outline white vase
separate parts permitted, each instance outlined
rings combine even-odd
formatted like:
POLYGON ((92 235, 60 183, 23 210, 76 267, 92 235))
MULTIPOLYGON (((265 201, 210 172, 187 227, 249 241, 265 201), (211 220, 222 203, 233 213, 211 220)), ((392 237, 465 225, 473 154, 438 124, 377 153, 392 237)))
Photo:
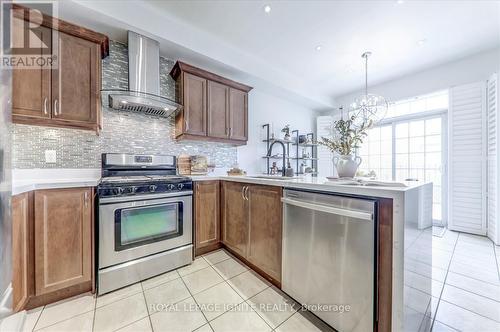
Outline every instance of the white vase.
POLYGON ((351 155, 340 155, 342 156, 337 156, 333 158, 333 162, 336 168, 339 178, 353 178, 355 175, 359 166, 362 162, 362 158, 358 156, 354 157, 351 155))

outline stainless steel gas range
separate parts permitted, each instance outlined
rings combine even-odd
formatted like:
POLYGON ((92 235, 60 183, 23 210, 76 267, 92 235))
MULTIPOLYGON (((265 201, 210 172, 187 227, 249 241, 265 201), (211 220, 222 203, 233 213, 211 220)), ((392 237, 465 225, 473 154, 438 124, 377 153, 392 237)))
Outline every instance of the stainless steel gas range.
POLYGON ((98 189, 98 275, 98 295, 103 294, 162 273, 191 263, 193 259, 192 222, 192 183, 191 178, 176 175, 176 160, 174 156, 113 154, 102 154, 102 179, 98 189))

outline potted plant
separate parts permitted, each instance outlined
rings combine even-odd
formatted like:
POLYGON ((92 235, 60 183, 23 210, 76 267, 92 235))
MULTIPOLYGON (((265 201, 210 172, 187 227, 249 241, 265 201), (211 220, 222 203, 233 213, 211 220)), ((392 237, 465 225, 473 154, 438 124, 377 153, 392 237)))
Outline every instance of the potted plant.
POLYGON ((334 153, 337 153, 341 156, 332 158, 340 178, 346 177, 353 178, 362 160, 360 156, 355 156, 355 150, 363 143, 363 139, 367 136, 367 132, 373 125, 373 120, 367 120, 359 121, 356 115, 352 115, 346 120, 342 119, 334 122, 333 130, 334 132, 333 139, 322 137, 319 144, 324 146, 334 153), (361 123, 358 125, 354 125, 357 123, 361 123))

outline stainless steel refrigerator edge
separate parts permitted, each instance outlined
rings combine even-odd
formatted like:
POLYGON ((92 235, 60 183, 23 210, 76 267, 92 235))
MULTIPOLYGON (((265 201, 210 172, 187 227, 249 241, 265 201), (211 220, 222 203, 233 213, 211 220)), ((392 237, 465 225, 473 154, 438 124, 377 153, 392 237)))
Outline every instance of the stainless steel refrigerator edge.
POLYGON ((7 70, 0 70, 0 82, 1 86, 0 103, 1 107, 0 122, 0 272, 0 319, 11 313, 11 290, 12 268, 11 256, 12 224, 10 208, 11 188, 11 154, 10 150, 11 144, 10 130, 11 116, 11 105, 10 101, 12 84, 11 72, 7 70))
POLYGON ((311 311, 338 331, 373 331, 375 312, 375 245, 376 241, 375 220, 375 201, 293 190, 285 190, 283 199, 284 217, 283 242, 282 288, 288 294, 311 311))

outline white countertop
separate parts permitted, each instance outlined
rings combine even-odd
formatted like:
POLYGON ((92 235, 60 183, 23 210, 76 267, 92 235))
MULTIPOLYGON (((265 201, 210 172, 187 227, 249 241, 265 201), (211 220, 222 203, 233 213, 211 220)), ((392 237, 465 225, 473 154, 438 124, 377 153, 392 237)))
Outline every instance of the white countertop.
POLYGON ((278 176, 277 179, 269 178, 256 178, 252 176, 208 176, 190 176, 195 181, 221 180, 278 186, 286 188, 291 188, 315 190, 329 192, 333 192, 353 194, 377 197, 392 197, 397 193, 403 193, 422 186, 429 182, 416 181, 405 182, 406 187, 371 186, 355 185, 344 185, 333 182, 324 177, 312 177, 310 176, 281 179, 278 176))
MULTIPOLYGON (((205 176, 190 176, 195 181, 222 180, 276 186, 287 188, 305 189, 332 192, 353 194, 377 197, 392 197, 397 193, 402 193, 421 186, 426 182, 408 182, 406 187, 393 187, 350 185, 343 185, 335 183, 323 177, 314 177, 308 176, 283 179, 278 178, 257 178, 250 176, 207 175, 205 176)), ((101 173, 101 169, 16 169, 12 171, 12 195, 34 190, 64 188, 97 186, 100 181, 101 173)))
POLYGON ((69 188, 82 187, 93 187, 99 184, 101 176, 101 169, 14 169, 12 172, 12 195, 15 195, 34 190, 43 189, 69 188))

